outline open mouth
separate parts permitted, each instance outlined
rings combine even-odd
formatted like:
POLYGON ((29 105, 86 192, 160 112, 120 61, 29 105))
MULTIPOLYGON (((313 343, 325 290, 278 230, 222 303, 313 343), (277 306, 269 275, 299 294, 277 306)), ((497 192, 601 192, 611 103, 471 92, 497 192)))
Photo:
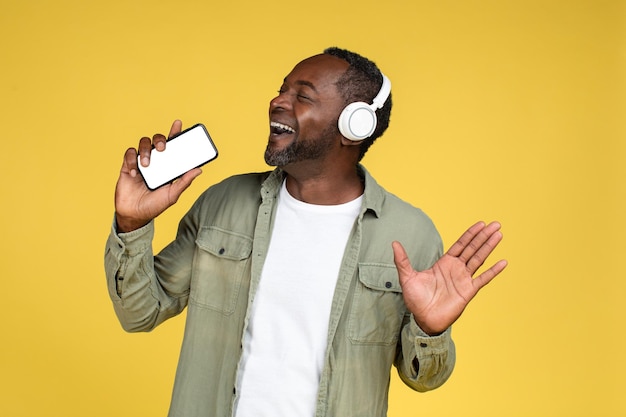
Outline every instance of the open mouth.
POLYGON ((295 133, 295 130, 290 126, 280 123, 272 121, 271 123, 270 121, 270 132, 274 135, 291 134, 295 133))

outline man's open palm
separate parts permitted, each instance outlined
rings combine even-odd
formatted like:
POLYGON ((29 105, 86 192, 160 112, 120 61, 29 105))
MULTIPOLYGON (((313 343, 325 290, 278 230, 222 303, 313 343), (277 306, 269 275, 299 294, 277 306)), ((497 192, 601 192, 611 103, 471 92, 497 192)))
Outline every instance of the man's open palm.
POLYGON ((495 222, 488 224, 480 222, 469 228, 449 250, 430 269, 423 271, 414 270, 402 245, 398 242, 393 242, 394 260, 397 268, 405 302, 420 327, 427 333, 433 335, 443 332, 459 318, 467 305, 480 289, 487 284, 506 267, 507 263, 503 259, 476 277, 473 276, 502 239, 499 223, 495 222))

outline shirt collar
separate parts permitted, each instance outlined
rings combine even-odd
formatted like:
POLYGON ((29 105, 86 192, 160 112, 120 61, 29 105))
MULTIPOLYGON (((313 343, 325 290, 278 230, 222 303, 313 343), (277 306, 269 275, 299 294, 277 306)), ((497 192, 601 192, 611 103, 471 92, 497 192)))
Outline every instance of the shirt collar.
POLYGON ((359 164, 357 167, 359 174, 364 180, 365 187, 362 212, 364 213, 369 210, 373 212, 376 217, 379 217, 381 212, 385 197, 385 191, 376 181, 365 168, 363 165, 359 164))
MULTIPOLYGON (((359 164, 357 166, 358 174, 364 182, 364 191, 361 215, 368 211, 372 211, 376 217, 379 217, 385 198, 385 190, 380 186, 363 165, 359 164)), ((283 169, 277 168, 271 172, 262 185, 261 193, 263 198, 269 197, 276 198, 278 194, 285 175, 283 169)))

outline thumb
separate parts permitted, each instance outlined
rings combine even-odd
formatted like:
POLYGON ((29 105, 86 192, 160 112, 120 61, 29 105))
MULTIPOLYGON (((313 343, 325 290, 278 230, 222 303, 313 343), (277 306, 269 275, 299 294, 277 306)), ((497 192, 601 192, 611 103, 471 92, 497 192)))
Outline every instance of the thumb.
POLYGON ((400 242, 394 241, 392 244, 394 255, 394 262, 398 271, 399 280, 402 287, 413 271, 410 261, 406 252, 404 248, 400 242))
POLYGON ((174 197, 174 201, 177 201, 180 196, 191 184, 195 178, 199 176, 203 171, 199 168, 194 168, 186 173, 180 178, 176 181, 171 184, 171 190, 174 197))

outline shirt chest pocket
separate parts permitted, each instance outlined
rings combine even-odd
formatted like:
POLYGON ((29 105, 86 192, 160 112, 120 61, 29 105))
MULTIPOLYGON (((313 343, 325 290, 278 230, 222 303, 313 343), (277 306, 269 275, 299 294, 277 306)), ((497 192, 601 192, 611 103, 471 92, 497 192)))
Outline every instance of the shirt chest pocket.
POLYGON ((406 310, 395 265, 360 263, 358 269, 358 278, 352 302, 348 326, 348 336, 352 342, 364 344, 382 344, 389 345, 397 342, 406 310))
POLYGON ((211 309, 226 314, 233 314, 244 278, 249 272, 252 247, 252 238, 244 235, 214 227, 206 227, 201 230, 196 240, 196 251, 193 264, 190 297, 190 303, 200 307, 211 309))

